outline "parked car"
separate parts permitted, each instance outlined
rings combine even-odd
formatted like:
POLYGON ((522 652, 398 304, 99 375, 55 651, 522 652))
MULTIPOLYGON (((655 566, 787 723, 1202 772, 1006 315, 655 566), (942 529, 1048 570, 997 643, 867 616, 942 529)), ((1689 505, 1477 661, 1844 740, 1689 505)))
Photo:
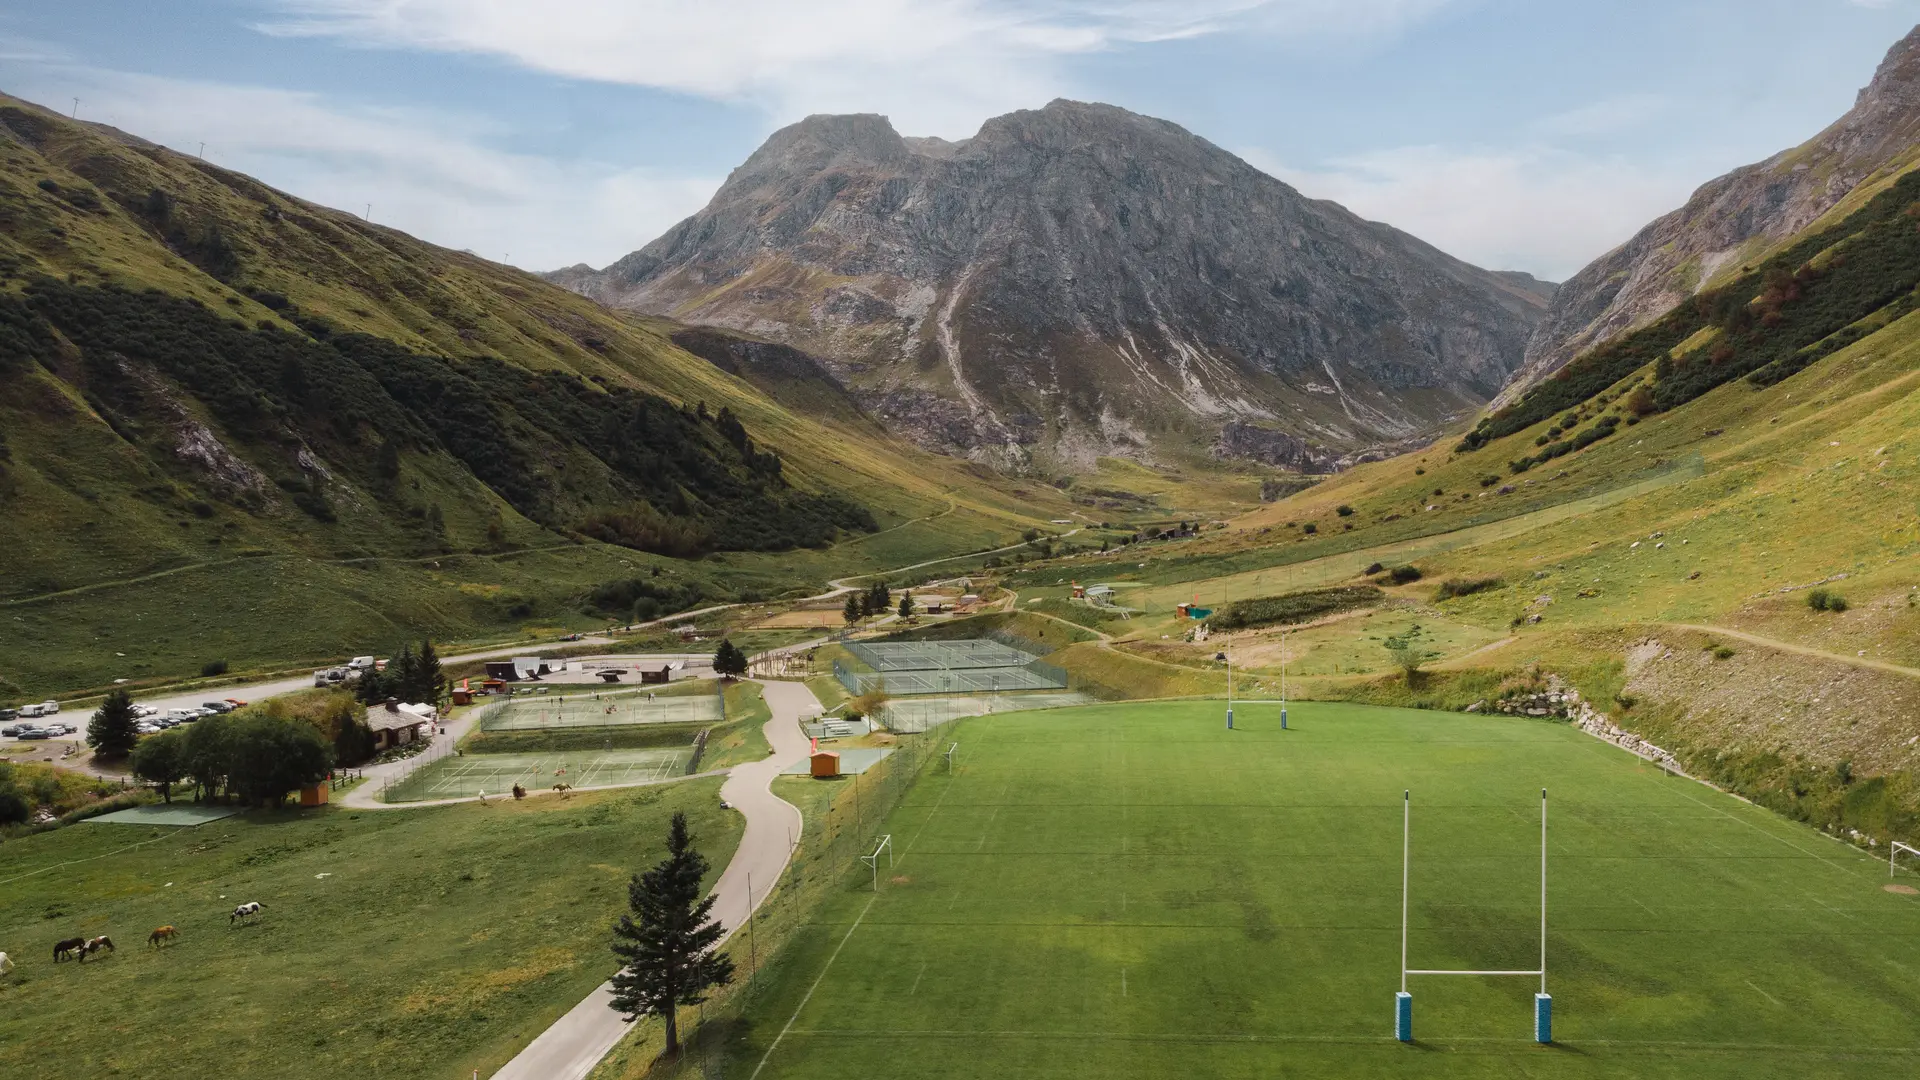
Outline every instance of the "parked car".
POLYGON ((146 735, 158 733, 163 727, 150 722, 142 721, 136 723, 134 729, 137 734, 146 735))
POLYGON ((15 737, 19 740, 42 740, 52 738, 54 733, 46 729, 28 728, 17 733, 15 737))
POLYGON ((0 708, 0 723, 15 721, 19 716, 19 710, 12 708, 0 708))
POLYGON ((230 698, 224 699, 225 703, 235 709, 244 708, 250 703, 245 700, 230 698))
POLYGON ((233 711, 234 707, 222 699, 221 701, 210 701, 202 703, 201 708, 209 714, 222 714, 233 711))
POLYGON ((26 730, 32 726, 25 723, 14 723, 0 728, 0 736, 15 736, 21 731, 26 730))

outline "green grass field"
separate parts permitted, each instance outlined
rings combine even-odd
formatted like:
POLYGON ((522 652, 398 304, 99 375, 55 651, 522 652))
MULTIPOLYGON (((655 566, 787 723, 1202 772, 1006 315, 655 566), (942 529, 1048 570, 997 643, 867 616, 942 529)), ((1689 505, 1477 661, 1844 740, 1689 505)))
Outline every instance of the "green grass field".
POLYGON ((660 859, 668 817, 683 809, 716 877, 738 842, 741 818, 719 808, 716 779, 629 791, 387 812, 317 811, 243 815, 188 830, 87 823, 0 844, 0 945, 17 967, 0 981, 0 1077, 54 1080, 122 1076, 183 1080, 225 1077, 392 1080, 488 1075, 615 970, 607 930, 626 904, 626 878, 660 859), (79 934, 112 936, 118 948, 80 965, 50 961, 53 941, 79 934), (247 899, 265 905, 256 925, 228 928, 228 911, 247 899), (158 951, 145 946, 147 932, 165 923, 181 928, 179 940, 158 951))
POLYGON ((416 802, 450 798, 508 794, 516 783, 536 792, 546 790, 561 782, 577 788, 663 780, 683 774, 691 752, 688 748, 555 751, 529 754, 497 753, 450 756, 425 764, 383 794, 384 802, 416 802))
POLYGON ((724 1045, 729 1072, 767 1079, 862 1075, 934 1077, 1348 1076, 1726 1077, 1768 1075, 1888 1077, 1920 1067, 1920 899, 1888 892, 1885 863, 1688 780, 1673 778, 1562 724, 1300 702, 1284 735, 1271 705, 1241 707, 1238 731, 1224 731, 1219 702, 1114 705, 971 719, 956 727, 960 766, 949 776, 936 759, 885 824, 901 857, 877 894, 850 886, 767 972, 770 977, 724 1045), (1402 789, 1414 796, 1410 967, 1507 969, 1537 967, 1538 791, 1551 789, 1549 967, 1557 1046, 1531 1043, 1531 978, 1413 978, 1417 1045, 1399 1045, 1390 1032, 1398 986, 1402 789))

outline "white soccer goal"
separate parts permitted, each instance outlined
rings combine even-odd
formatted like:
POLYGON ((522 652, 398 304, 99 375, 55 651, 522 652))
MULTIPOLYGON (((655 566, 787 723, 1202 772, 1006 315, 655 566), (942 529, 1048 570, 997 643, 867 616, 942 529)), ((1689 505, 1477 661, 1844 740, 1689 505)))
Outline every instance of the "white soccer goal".
POLYGON ((958 743, 954 741, 944 753, 945 767, 947 773, 952 774, 957 756, 958 743))
POLYGON ((1898 841, 1891 841, 1889 861, 1890 878, 1896 874, 1898 867, 1898 859, 1904 854, 1920 861, 1920 848, 1898 841))
POLYGON ((886 858, 889 869, 893 868, 892 839, 890 833, 879 837, 871 854, 860 856, 861 861, 869 866, 872 872, 872 885, 873 891, 877 892, 879 858, 884 854, 886 858))

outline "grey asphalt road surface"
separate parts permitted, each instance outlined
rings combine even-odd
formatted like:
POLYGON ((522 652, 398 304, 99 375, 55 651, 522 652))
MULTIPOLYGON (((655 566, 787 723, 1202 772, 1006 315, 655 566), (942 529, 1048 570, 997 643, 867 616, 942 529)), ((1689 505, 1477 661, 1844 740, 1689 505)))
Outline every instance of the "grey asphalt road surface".
MULTIPOLYGON (((721 797, 745 816, 747 824, 738 848, 715 887, 714 916, 730 935, 742 925, 786 867, 802 825, 800 810, 771 793, 771 782, 784 768, 804 758, 810 745, 800 726, 800 717, 819 713, 821 704, 802 682, 761 682, 773 716, 762 728, 773 753, 761 761, 735 766, 721 790, 721 797)), ((596 990, 547 1029, 493 1076, 494 1080, 578 1080, 587 1076, 630 1028, 610 1006, 612 990, 610 981, 596 990)))

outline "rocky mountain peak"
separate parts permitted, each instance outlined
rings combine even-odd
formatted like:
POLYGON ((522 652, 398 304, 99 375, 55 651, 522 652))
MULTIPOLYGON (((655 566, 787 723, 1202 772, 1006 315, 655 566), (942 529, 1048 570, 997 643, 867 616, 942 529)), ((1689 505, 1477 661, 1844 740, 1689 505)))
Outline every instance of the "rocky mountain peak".
POLYGON ((1460 262, 1411 237, 1300 193, 1177 125, 1104 104, 1060 100, 988 120, 966 141, 901 138, 882 116, 811 117, 776 133, 737 170, 707 208, 601 273, 554 278, 606 303, 746 333, 812 353, 880 420, 924 445, 1007 467, 1086 468, 1102 457, 1207 456, 1230 421, 1308 439, 1332 460, 1367 447, 1419 437, 1474 411, 1506 381, 1545 302, 1544 293, 1460 262))

